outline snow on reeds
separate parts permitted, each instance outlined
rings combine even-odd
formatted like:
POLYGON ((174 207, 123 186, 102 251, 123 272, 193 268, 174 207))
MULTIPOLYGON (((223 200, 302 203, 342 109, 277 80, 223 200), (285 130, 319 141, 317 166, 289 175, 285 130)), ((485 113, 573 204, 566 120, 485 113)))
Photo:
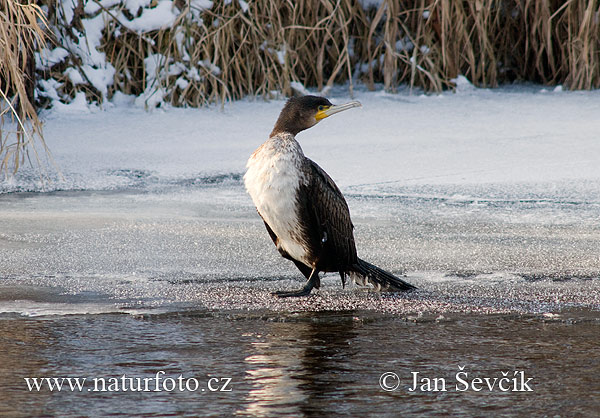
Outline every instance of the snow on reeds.
POLYGON ((401 83, 433 92, 453 87, 453 79, 462 74, 477 86, 494 87, 500 83, 520 80, 563 85, 572 89, 600 88, 600 1, 506 0, 452 1, 448 0, 380 1, 339 0, 255 1, 154 0, 146 2, 122 0, 92 0, 80 3, 47 0, 48 15, 60 46, 48 53, 55 61, 42 61, 46 82, 40 90, 41 101, 59 99, 67 103, 83 92, 88 100, 100 103, 118 91, 138 97, 137 103, 149 107, 165 104, 195 106, 253 95, 292 94, 296 86, 311 86, 321 90, 337 82, 353 82, 359 78, 373 89, 376 82, 393 92, 401 83))

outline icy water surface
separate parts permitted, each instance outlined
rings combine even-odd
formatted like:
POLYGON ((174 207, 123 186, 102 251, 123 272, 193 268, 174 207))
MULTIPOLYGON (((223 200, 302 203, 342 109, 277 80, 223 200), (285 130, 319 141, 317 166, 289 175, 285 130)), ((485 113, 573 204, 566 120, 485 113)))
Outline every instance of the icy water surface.
POLYGON ((238 172, 220 176, 154 183, 140 175, 140 186, 118 191, 81 191, 0 195, 0 416, 169 416, 228 415, 271 416, 375 415, 392 416, 480 415, 529 416, 594 416, 600 406, 600 203, 597 182, 513 185, 396 187, 392 184, 358 185, 345 188, 355 225, 359 255, 419 286, 419 291, 403 294, 381 294, 353 287, 343 289, 336 274, 324 277, 322 289, 307 298, 280 301, 270 292, 301 286, 300 273, 278 255, 243 189, 238 172), (26 378, 87 378, 81 390, 28 390, 26 378), (477 381, 509 378, 509 391, 477 381), (147 379, 149 391, 132 390, 128 379, 147 379), (112 379, 112 390, 96 390, 93 379, 103 379, 108 386, 112 379), (167 390, 179 377, 184 390, 167 390), (413 389, 414 372, 420 383, 413 389), (458 372, 469 388, 456 379, 458 372))

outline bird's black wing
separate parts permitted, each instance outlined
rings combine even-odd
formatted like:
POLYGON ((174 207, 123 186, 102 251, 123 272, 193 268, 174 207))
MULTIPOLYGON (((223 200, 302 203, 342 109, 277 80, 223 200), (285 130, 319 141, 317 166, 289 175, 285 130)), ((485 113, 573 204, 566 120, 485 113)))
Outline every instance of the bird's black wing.
POLYGON ((357 262, 356 249, 353 234, 353 229, 348 206, 340 190, 328 174, 312 160, 306 159, 305 168, 308 180, 299 194, 300 211, 305 235, 308 239, 313 254, 321 271, 342 271, 357 262))

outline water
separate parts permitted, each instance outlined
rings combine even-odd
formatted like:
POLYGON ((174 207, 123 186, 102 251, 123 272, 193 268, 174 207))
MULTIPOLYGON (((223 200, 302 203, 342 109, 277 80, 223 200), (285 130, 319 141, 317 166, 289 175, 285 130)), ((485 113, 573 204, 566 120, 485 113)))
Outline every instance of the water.
POLYGON ((457 315, 440 320, 430 319, 411 321, 394 316, 374 314, 362 311, 309 313, 225 313, 193 312, 136 317, 122 314, 80 315, 39 319, 7 317, 0 321, 0 336, 2 340, 0 412, 6 416, 130 416, 174 416, 223 415, 278 416, 376 415, 463 416, 498 414, 506 416, 552 415, 557 416, 594 416, 600 406, 599 347, 600 318, 579 312, 552 319, 514 315, 457 315), (28 393, 24 389, 23 378, 33 376, 126 377, 155 378, 157 371, 165 371, 165 377, 196 378, 202 386, 212 377, 214 389, 222 389, 226 378, 231 380, 230 391, 93 392, 90 384, 82 392, 72 391, 28 393), (502 377, 501 372, 524 371, 533 392, 470 391, 458 392, 455 388, 458 366, 464 366, 470 377, 502 377), (423 376, 447 378, 447 392, 411 391, 413 371, 423 376), (379 386, 380 375, 390 370, 398 375, 401 384, 395 392, 385 392, 379 386))
POLYGON ((0 197, 0 416, 196 416, 200 415, 299 416, 349 415, 416 416, 456 415, 553 416, 595 416, 600 405, 600 225, 596 183, 511 185, 398 187, 392 184, 352 186, 345 190, 353 216, 359 256, 396 273, 420 288, 417 292, 399 295, 378 293, 352 287, 343 290, 336 274, 324 277, 322 289, 307 299, 279 300, 270 295, 273 290, 300 288, 300 274, 277 254, 240 183, 239 173, 165 183, 142 180, 136 187, 122 190, 7 194, 0 197), (114 391, 94 391, 93 379, 155 379, 158 372, 162 378, 198 384, 198 390, 131 391, 119 384, 114 391), (455 377, 461 366, 470 378, 498 378, 523 372, 533 391, 457 390, 455 377), (26 377, 87 378, 82 390, 27 390, 26 377), (445 379, 447 391, 411 390, 413 371, 423 377, 445 379), (387 392, 380 387, 380 376, 388 371, 397 374, 398 389, 387 392))

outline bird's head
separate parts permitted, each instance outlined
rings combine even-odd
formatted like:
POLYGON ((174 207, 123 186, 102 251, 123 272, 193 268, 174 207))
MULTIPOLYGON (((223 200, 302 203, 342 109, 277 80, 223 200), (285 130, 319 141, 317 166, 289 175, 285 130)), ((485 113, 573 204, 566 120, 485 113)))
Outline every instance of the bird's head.
POLYGON ((281 112, 273 130, 271 136, 280 133, 286 132, 295 135, 299 132, 313 126, 323 119, 340 112, 355 107, 361 107, 360 102, 354 101, 341 105, 333 105, 330 101, 323 97, 308 95, 307 96, 295 97, 289 99, 281 112))

